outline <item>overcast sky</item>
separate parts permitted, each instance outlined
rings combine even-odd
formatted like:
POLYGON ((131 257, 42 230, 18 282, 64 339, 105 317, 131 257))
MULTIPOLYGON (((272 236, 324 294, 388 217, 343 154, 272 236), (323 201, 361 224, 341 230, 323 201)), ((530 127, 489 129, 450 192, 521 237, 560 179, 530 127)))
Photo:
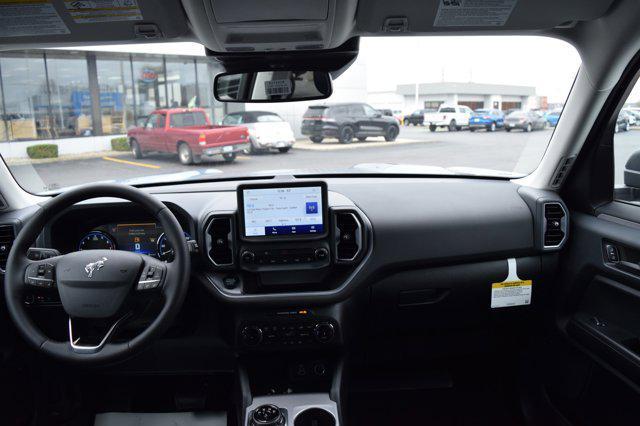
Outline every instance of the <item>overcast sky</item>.
MULTIPOLYGON (((474 36, 470 37, 386 37, 361 39, 360 52, 358 60, 366 63, 368 91, 394 91, 397 84, 437 82, 445 81, 508 84, 535 86, 537 95, 548 96, 550 102, 564 102, 574 80, 580 64, 580 58, 576 50, 568 43, 555 39, 539 37, 498 37, 474 36)), ((166 43, 155 44, 96 47, 87 47, 86 50, 98 50, 176 54, 205 55, 201 45, 193 43, 166 43)))

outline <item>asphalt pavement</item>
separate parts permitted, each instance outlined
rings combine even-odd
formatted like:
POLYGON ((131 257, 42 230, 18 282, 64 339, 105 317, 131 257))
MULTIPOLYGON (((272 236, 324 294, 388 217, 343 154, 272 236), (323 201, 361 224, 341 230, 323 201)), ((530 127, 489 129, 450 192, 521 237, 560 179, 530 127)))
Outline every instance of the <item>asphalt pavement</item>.
MULTIPOLYGON (((396 142, 387 142, 382 138, 371 138, 364 142, 356 141, 347 145, 341 144, 334 140, 326 140, 319 145, 306 140, 298 141, 287 154, 272 152, 254 155, 240 155, 233 164, 217 161, 188 166, 180 165, 176 156, 164 154, 151 154, 140 160, 135 160, 131 154, 37 164, 10 165, 12 172, 25 188, 33 192, 40 192, 95 181, 110 181, 145 177, 151 175, 176 175, 167 177, 178 180, 186 176, 204 173, 213 176, 227 174, 240 175, 263 171, 276 173, 294 169, 316 170, 350 168, 358 164, 368 163, 407 164, 420 166, 465 167, 482 168, 526 174, 532 171, 540 162, 554 129, 543 130, 526 133, 517 131, 477 132, 462 131, 456 132, 440 131, 431 133, 425 127, 403 127, 396 142)), ((640 148, 640 129, 616 135, 620 148, 616 150, 616 160, 624 162, 630 153, 640 148)), ((615 179, 622 181, 621 172, 615 179)))

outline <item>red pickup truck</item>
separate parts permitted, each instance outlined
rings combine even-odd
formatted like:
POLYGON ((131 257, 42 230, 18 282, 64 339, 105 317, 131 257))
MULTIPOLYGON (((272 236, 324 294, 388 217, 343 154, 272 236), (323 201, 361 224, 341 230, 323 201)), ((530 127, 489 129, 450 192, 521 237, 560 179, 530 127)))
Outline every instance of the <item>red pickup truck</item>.
POLYGON ((238 152, 250 149, 249 133, 245 127, 212 125, 204 109, 196 108, 175 108, 173 109, 158 109, 150 114, 143 127, 137 127, 129 130, 128 135, 131 148, 135 158, 142 158, 147 151, 177 153, 179 159, 182 164, 200 163, 204 158, 209 158, 221 155, 226 162, 234 161, 238 152))

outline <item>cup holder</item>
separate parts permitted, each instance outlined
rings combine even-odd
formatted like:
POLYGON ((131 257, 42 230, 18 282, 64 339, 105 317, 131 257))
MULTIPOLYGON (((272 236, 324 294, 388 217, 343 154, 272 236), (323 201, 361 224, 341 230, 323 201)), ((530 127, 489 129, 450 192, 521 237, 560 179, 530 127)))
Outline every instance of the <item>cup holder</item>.
POLYGON ((296 417, 294 421, 294 426, 336 426, 336 421, 334 417, 331 413, 326 410, 319 408, 309 408, 299 413, 296 417))

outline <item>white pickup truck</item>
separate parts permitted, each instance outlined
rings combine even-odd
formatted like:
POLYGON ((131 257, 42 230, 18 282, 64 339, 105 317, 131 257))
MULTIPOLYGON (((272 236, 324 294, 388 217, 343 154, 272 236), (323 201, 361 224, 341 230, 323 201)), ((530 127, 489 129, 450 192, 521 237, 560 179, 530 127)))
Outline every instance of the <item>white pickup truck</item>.
POLYGON ((462 105, 449 105, 441 104, 437 112, 429 113, 424 114, 424 125, 429 127, 429 131, 434 131, 440 127, 445 127, 452 131, 460 130, 464 127, 469 125, 469 120, 473 113, 473 112, 469 107, 462 105))

